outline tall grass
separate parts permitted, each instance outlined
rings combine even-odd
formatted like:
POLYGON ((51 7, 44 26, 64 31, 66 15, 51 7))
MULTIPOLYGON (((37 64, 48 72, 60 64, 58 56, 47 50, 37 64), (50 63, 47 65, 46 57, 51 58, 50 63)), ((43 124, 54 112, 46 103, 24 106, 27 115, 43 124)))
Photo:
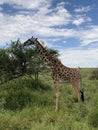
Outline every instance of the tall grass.
POLYGON ((40 75, 40 80, 36 85, 35 81, 27 77, 24 77, 7 82, 7 83, 0 86, 0 130, 97 130, 98 128, 98 80, 90 80, 89 77, 92 71, 92 69, 82 69, 81 72, 83 79, 83 85, 82 87, 84 91, 85 95, 85 102, 79 104, 77 101, 77 96, 74 90, 70 84, 68 84, 60 85, 60 103, 59 101, 60 108, 58 112, 55 112, 55 96, 54 92, 53 83, 50 76, 49 75, 45 76, 40 75))

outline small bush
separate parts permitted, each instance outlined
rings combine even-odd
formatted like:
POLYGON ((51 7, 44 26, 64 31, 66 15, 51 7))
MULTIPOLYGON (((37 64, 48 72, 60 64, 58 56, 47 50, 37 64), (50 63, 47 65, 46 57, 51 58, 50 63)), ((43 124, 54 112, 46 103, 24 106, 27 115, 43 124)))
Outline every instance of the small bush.
POLYGON ((28 77, 21 77, 10 81, 6 83, 1 86, 3 89, 6 89, 10 91, 11 90, 18 91, 16 90, 25 89, 30 89, 35 90, 33 89, 38 90, 43 90, 48 91, 46 90, 51 90, 51 89, 50 85, 46 84, 41 81, 40 80, 36 81, 35 80, 28 77))
POLYGON ((97 68, 93 70, 91 74, 90 79, 95 80, 93 79, 97 79, 98 81, 98 68, 97 68))
POLYGON ((8 93, 5 97, 4 108, 12 110, 22 109, 28 105, 30 105, 31 102, 32 104, 32 99, 36 98, 31 94, 31 92, 30 91, 20 90, 16 91, 12 91, 8 93))
POLYGON ((96 109, 95 109, 89 114, 88 118, 88 122, 91 126, 96 127, 98 127, 98 110, 96 109))

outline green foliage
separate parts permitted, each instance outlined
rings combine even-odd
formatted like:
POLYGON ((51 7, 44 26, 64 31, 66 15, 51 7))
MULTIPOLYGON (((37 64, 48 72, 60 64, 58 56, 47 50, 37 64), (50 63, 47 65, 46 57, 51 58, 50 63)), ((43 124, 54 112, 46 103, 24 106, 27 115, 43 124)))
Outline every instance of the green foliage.
POLYGON ((10 78, 11 80, 10 66, 11 68, 10 59, 11 58, 9 58, 7 50, 3 49, 0 49, 0 83, 8 81, 10 78), (8 68, 9 68, 9 69, 8 70, 8 68))
POLYGON ((90 79, 94 80, 92 79, 94 79, 98 80, 98 68, 95 69, 91 72, 90 79))
POLYGON ((1 94, 0 98, 1 100, 1 106, 3 103, 3 105, 5 109, 14 110, 20 110, 27 106, 31 106, 29 105, 34 104, 45 106, 48 105, 47 98, 45 98, 42 96, 41 100, 37 94, 36 96, 33 92, 32 94, 32 91, 38 91, 39 89, 39 92, 43 91, 43 92, 48 90, 50 91, 51 89, 49 85, 45 84, 40 81, 36 82, 36 81, 29 78, 23 77, 25 78, 19 78, 14 80, 2 85, 2 87, 3 89, 8 91, 7 95, 5 92, 5 94, 1 94))
MULTIPOLYGON (((27 73, 27 70, 29 69, 26 69, 32 67, 30 65, 32 62, 32 56, 34 56, 34 52, 35 53, 33 48, 29 48, 22 46, 20 40, 15 41, 17 42, 12 42, 8 50, 10 57, 12 65, 12 67, 11 68, 13 73, 12 73, 14 77, 17 77, 22 76, 27 73)), ((32 73, 32 71, 30 70, 31 75, 32 73)), ((29 74, 29 71, 28 72, 29 74)))
MULTIPOLYGON (((36 81, 37 81, 39 77, 39 73, 46 69, 47 69, 47 65, 46 64, 41 58, 37 50, 33 46, 27 47, 22 45, 20 41, 21 40, 18 40, 14 42, 12 41, 9 47, 10 48, 4 49, 0 49, 0 73, 1 71, 0 76, 0 84, 1 84, 8 81, 9 80, 20 77, 20 76, 29 75, 29 76, 34 75, 36 81)), ((49 50, 47 48, 47 52, 48 50, 52 55, 52 56, 56 57, 58 56, 58 52, 55 50, 51 50, 53 49, 49 50)))
POLYGON ((31 78, 24 76, 10 81, 0 86, 0 130, 97 130, 98 128, 98 80, 90 80, 87 78, 91 75, 92 69, 81 69, 83 77, 83 84, 82 88, 83 88, 85 95, 85 102, 83 103, 78 103, 77 101, 77 97, 75 92, 71 85, 72 84, 65 84, 60 86, 60 103, 59 101, 60 108, 58 112, 55 112, 55 96, 53 82, 50 76, 50 72, 44 73, 44 75, 39 75, 40 81, 37 82, 31 78))
POLYGON ((19 90, 17 91, 13 91, 8 93, 5 97, 4 108, 12 110, 15 110, 20 109, 18 110, 22 109, 27 106, 33 101, 31 100, 35 98, 34 97, 30 91, 24 90, 19 90))
POLYGON ((95 109, 94 108, 90 114, 89 113, 88 119, 88 123, 92 126, 96 128, 97 127, 98 129, 98 108, 95 109))
POLYGON ((49 52, 53 57, 58 58, 59 55, 57 50, 49 49, 48 50, 49 52))

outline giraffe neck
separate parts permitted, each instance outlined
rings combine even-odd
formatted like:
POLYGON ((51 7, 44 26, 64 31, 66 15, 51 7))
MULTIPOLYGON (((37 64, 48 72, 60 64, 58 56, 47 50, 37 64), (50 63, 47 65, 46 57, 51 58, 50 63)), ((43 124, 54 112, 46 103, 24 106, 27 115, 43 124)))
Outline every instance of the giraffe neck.
POLYGON ((36 40, 35 42, 34 40, 34 44, 39 52, 43 60, 47 62, 47 63, 50 67, 54 66, 54 65, 58 60, 53 57, 40 43, 40 42, 36 40))

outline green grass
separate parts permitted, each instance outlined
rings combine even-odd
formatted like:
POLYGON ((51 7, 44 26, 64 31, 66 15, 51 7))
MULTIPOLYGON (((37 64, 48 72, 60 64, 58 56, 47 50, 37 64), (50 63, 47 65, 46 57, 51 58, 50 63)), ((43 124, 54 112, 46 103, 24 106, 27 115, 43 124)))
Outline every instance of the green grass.
POLYGON ((75 92, 71 85, 72 84, 67 83, 69 84, 60 85, 60 104, 59 102, 60 107, 58 112, 55 112, 55 95, 54 91, 53 82, 49 73, 45 75, 40 75, 40 80, 36 88, 35 82, 32 79, 25 77, 13 80, 6 83, 1 86, 0 87, 0 130, 98 130, 98 80, 89 80, 89 77, 93 69, 80 69, 83 79, 83 85, 82 87, 84 91, 85 95, 85 102, 80 104, 77 101, 77 97, 75 92))

